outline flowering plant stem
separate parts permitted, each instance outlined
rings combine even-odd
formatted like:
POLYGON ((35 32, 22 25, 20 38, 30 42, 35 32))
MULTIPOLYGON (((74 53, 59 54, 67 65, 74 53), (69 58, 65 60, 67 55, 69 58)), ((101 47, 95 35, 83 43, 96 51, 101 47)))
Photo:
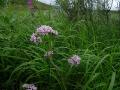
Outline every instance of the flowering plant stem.
MULTIPOLYGON (((48 68, 48 75, 49 73, 48 80, 48 90, 50 90, 51 77, 51 66, 52 56, 48 56, 47 58, 48 68)), ((48 50, 52 50, 53 44, 52 40, 51 39, 48 35, 47 37, 48 41, 48 50)))
POLYGON ((51 89, 50 88, 50 72, 51 74, 50 70, 51 66, 50 65, 50 61, 48 57, 47 61, 48 67, 48 83, 47 90, 51 89))

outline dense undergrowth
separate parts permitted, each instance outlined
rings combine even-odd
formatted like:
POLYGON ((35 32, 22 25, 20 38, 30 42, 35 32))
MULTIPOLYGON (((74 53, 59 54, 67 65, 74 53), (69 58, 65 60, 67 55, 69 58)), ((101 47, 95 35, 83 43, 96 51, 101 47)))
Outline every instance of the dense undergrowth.
POLYGON ((21 86, 25 83, 31 83, 35 84, 38 88, 38 90, 119 90, 120 88, 120 38, 120 33, 118 21, 115 18, 117 17, 112 18, 109 23, 105 24, 102 19, 98 22, 93 22, 85 20, 81 20, 74 22, 67 20, 63 15, 59 14, 57 15, 51 12, 51 14, 46 11, 45 13, 41 11, 40 12, 36 12, 34 16, 31 16, 29 12, 25 11, 11 10, 4 8, 4 10, 1 10, 0 19, 0 90, 22 90, 21 86), (50 73, 49 72, 49 66, 44 57, 44 54, 47 50, 47 46, 37 45, 30 42, 30 36, 36 29, 39 25, 48 25, 52 27, 59 32, 59 36, 53 39, 54 44, 53 47, 54 54, 50 66, 50 73), (71 65, 67 61, 67 59, 74 54, 80 55, 81 59, 80 65, 71 67, 71 65))

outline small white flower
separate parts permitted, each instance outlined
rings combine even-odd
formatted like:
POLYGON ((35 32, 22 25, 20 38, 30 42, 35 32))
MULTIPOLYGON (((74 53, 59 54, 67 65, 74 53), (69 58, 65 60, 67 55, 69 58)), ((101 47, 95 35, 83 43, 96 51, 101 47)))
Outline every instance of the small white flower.
POLYGON ((53 51, 49 51, 45 53, 44 57, 51 57, 53 55, 53 51))
POLYGON ((24 84, 22 87, 26 90, 37 90, 37 87, 33 84, 24 84))
POLYGON ((53 34, 57 36, 58 36, 58 31, 54 31, 56 30, 52 31, 52 35, 53 34))

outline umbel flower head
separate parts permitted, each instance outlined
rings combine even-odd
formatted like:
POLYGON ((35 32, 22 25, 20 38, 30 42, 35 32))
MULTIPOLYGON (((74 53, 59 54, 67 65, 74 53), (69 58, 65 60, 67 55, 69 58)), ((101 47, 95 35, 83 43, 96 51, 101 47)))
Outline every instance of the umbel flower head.
POLYGON ((34 42, 35 43, 41 43, 42 41, 41 36, 42 36, 50 34, 55 35, 56 35, 57 37, 58 33, 57 31, 52 29, 52 27, 44 25, 40 26, 39 28, 37 28, 36 32, 31 35, 30 41, 34 42))
POLYGON ((41 42, 42 42, 42 41, 41 37, 37 36, 37 34, 33 33, 31 36, 30 41, 35 42, 33 43, 41 42))
POLYGON ((58 35, 58 32, 52 29, 52 27, 44 25, 40 26, 42 27, 37 28, 37 33, 39 33, 41 35, 48 35, 50 33, 54 35, 58 35))
POLYGON ((80 62, 81 58, 77 55, 74 55, 68 59, 68 63, 72 64, 73 65, 80 64, 80 62))
POLYGON ((37 90, 37 87, 33 84, 24 84, 22 87, 26 90, 37 90))
POLYGON ((44 56, 44 57, 48 57, 48 58, 52 56, 53 55, 53 51, 49 51, 45 53, 44 56))

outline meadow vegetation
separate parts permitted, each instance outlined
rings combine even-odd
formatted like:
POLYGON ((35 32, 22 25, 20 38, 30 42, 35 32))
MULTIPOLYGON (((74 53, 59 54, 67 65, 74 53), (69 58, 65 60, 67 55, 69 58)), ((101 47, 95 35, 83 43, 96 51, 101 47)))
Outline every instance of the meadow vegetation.
MULTIPOLYGON (((65 14, 65 12, 59 12, 51 8, 51 9, 46 11, 40 10, 36 11, 33 17, 27 8, 17 8, 10 6, 6 7, 0 9, 0 90, 23 90, 22 85, 26 83, 31 83, 36 85, 39 90, 120 90, 120 26, 119 28, 120 20, 119 13, 110 11, 109 16, 109 21, 102 15, 95 14, 91 16, 94 19, 88 18, 80 18, 72 19, 65 14), (39 44, 35 44, 30 41, 31 34, 37 30, 35 29, 41 25, 46 25, 50 26, 59 33, 58 36, 52 37, 46 37, 43 39, 47 42, 43 44, 45 45, 39 44), (72 67, 68 60, 72 55, 79 55, 81 59, 79 65, 73 65, 72 67), (53 55, 49 60, 44 57, 44 55, 49 49, 53 50, 53 55), (52 44, 52 48, 48 47, 52 44)), ((93 12, 97 14, 97 11, 93 12)))

